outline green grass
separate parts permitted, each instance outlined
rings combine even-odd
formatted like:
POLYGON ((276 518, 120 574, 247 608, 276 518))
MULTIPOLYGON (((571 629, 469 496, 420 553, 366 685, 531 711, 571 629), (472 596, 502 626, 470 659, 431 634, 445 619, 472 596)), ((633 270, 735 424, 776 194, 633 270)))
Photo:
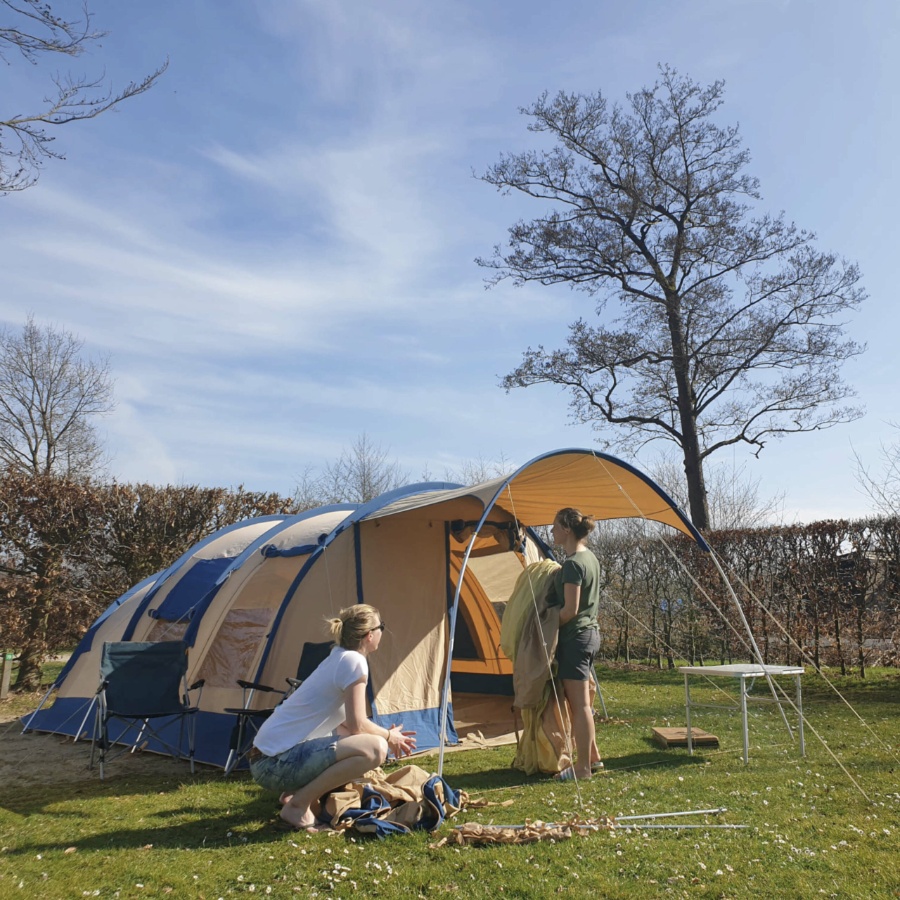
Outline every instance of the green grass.
MULTIPOLYGON (((876 669, 863 684, 853 678, 832 679, 868 723, 869 732, 816 676, 803 679, 807 718, 868 796, 867 800, 810 731, 803 760, 774 708, 760 707, 751 711, 751 764, 743 765, 739 714, 697 709, 694 724, 720 737, 719 750, 660 750, 650 740, 651 725, 684 724, 683 679, 675 672, 600 670, 610 720, 599 725, 598 740, 608 773, 576 787, 510 770, 513 747, 446 754, 444 775, 450 784, 498 805, 466 811, 435 835, 418 834, 381 841, 332 835, 292 835, 274 831, 275 802, 242 774, 224 778, 220 771, 204 769, 191 777, 185 764, 172 761, 170 774, 152 777, 112 771, 104 783, 90 773, 75 783, 0 785, 0 897, 223 897, 245 895, 283 897, 544 897, 855 898, 900 897, 900 782, 897 749, 900 738, 900 672, 876 669), (471 821, 513 824, 530 820, 561 821, 575 816, 624 815, 716 808, 727 807, 725 814, 660 820, 659 824, 745 824, 748 829, 620 830, 554 843, 484 848, 429 848, 455 824, 471 821)), ((720 702, 724 697, 716 688, 698 685, 691 690, 696 702, 720 702)), ((43 741, 58 739, 35 736, 35 754, 43 741)), ((435 757, 418 763, 433 768, 435 757)))

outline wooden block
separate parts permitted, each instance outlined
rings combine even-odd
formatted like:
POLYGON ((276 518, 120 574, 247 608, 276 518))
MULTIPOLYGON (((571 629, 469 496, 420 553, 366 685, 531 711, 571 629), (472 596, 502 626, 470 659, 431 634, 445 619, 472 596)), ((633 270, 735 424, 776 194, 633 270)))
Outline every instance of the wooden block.
MULTIPOLYGON (((664 748, 675 746, 687 748, 687 727, 665 728, 652 727, 653 739, 664 748)), ((719 741, 717 737, 693 726, 691 732, 693 746, 718 746, 719 741)))

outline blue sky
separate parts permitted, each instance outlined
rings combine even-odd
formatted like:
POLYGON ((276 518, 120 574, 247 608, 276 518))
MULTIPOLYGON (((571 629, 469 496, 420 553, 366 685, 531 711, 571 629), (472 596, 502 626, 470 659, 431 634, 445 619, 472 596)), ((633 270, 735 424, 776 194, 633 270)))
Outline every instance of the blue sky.
MULTIPOLYGON (((74 63, 73 71, 100 74, 119 85, 170 58, 169 70, 155 89, 94 121, 57 130, 57 144, 68 159, 47 165, 37 187, 0 199, 0 322, 18 328, 29 314, 84 337, 89 354, 109 355, 116 384, 117 410, 102 421, 111 457, 110 472, 121 480, 232 486, 290 493, 306 468, 321 468, 364 432, 419 481, 476 458, 523 462, 547 450, 597 443, 589 426, 569 424, 567 397, 550 386, 506 393, 497 385, 529 345, 557 346, 591 299, 563 288, 486 287, 474 257, 489 254, 516 219, 540 213, 524 199, 504 197, 473 177, 504 153, 536 146, 518 110, 546 91, 603 92, 615 100, 653 81, 661 61, 703 83, 722 78, 728 87, 721 122, 739 122, 767 208, 819 234, 819 246, 859 262, 870 299, 848 323, 849 336, 870 346, 845 372, 868 410, 861 422, 770 444, 758 460, 738 450, 719 459, 760 482, 761 495, 783 494, 787 521, 865 514, 868 505, 854 478, 854 449, 876 468, 880 444, 895 440, 898 312, 895 294, 898 114, 900 7, 895 0, 686 0, 674 3, 532 2, 305 0, 156 0, 151 4, 90 0, 96 26, 111 31, 100 50, 74 63)), ((17 111, 46 92, 47 71, 12 60, 2 71, 2 112, 17 111)), ((633 463, 653 465, 652 447, 633 463)))

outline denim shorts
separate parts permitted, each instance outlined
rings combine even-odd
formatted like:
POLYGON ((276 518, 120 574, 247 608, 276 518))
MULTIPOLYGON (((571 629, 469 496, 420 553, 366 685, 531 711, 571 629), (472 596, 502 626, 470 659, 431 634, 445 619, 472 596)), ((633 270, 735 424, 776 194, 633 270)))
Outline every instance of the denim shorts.
POLYGON ((591 627, 579 631, 568 640, 560 641, 557 649, 558 671, 558 677, 564 680, 581 681, 591 681, 594 660, 600 648, 600 638, 598 628, 591 627))
POLYGON ((257 758, 250 763, 251 776, 259 785, 276 793, 295 791, 307 785, 323 772, 335 764, 336 758, 337 738, 333 735, 304 741, 275 756, 257 758))

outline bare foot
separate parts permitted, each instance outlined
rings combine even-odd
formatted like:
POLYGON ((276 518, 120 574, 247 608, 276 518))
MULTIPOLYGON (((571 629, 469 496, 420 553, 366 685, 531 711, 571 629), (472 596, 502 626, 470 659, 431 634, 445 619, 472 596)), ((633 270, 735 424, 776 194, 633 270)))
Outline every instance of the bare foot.
POLYGON ((279 796, 279 802, 283 805, 290 803, 291 799, 292 799, 293 795, 292 793, 284 792, 279 796))
POLYGON ((304 811, 299 810, 286 804, 282 809, 279 815, 281 819, 298 830, 305 830, 312 833, 316 831, 316 819, 312 811, 308 808, 304 811))

